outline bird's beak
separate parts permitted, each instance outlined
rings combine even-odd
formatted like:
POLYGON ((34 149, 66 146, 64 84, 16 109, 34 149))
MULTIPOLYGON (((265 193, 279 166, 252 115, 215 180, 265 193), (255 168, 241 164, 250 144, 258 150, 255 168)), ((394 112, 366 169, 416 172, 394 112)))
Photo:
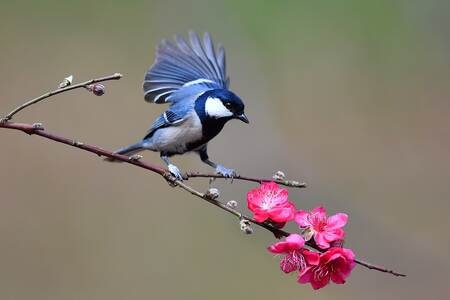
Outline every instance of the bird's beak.
POLYGON ((248 124, 249 122, 249 121, 246 115, 244 114, 246 113, 242 113, 242 114, 237 116, 236 118, 248 124))

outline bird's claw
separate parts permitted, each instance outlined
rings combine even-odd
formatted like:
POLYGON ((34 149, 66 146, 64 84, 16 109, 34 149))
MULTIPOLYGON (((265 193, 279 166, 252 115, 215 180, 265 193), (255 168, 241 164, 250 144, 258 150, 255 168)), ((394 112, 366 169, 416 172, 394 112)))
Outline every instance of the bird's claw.
POLYGON ((182 181, 183 179, 181 172, 175 165, 171 164, 169 164, 168 167, 169 172, 178 180, 182 181))
POLYGON ((236 173, 234 169, 229 169, 221 165, 217 165, 216 169, 216 173, 220 174, 221 175, 228 178, 232 178, 236 176, 236 173))

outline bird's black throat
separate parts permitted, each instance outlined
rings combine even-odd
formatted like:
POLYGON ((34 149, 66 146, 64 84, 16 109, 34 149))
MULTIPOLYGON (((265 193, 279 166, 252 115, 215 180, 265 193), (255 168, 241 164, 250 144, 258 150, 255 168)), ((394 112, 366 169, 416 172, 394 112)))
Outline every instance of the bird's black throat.
POLYGON ((199 97, 195 103, 195 110, 201 122, 202 126, 202 139, 194 144, 197 144, 191 146, 199 146, 207 143, 218 134, 223 128, 226 122, 232 119, 232 117, 218 118, 209 117, 205 111, 205 102, 208 97, 207 92, 199 97))

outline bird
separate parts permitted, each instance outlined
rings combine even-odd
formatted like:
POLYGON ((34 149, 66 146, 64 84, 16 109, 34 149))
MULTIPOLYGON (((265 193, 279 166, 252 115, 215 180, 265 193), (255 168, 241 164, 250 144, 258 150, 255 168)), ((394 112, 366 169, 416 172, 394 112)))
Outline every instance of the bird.
POLYGON ((224 47, 219 45, 216 52, 210 33, 205 32, 202 39, 193 31, 189 31, 187 39, 180 35, 176 35, 174 40, 163 39, 157 46, 155 60, 145 75, 143 86, 145 101, 158 104, 168 103, 169 107, 155 120, 142 140, 113 152, 131 157, 144 150, 159 152, 170 173, 178 180, 184 180, 179 168, 171 162, 170 158, 175 155, 180 155, 190 152, 196 152, 202 161, 215 169, 216 173, 225 177, 236 177, 236 171, 210 160, 207 150, 208 143, 221 132, 224 126, 229 120, 237 119, 249 124, 249 120, 244 112, 245 106, 242 100, 228 88, 230 81, 226 71, 226 60, 224 47))

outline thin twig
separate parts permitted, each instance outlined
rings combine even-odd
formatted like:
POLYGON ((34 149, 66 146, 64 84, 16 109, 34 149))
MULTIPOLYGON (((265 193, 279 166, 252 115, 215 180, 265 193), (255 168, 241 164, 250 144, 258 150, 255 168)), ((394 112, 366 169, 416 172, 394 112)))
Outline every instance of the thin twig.
MULTIPOLYGON (((31 135, 37 135, 45 138, 90 152, 102 156, 114 159, 145 169, 158 174, 168 181, 169 184, 182 188, 195 196, 204 200, 234 215, 240 219, 245 219, 273 233, 276 237, 280 238, 287 235, 291 234, 276 227, 266 222, 258 222, 252 218, 247 216, 219 201, 207 197, 206 194, 198 191, 181 181, 176 180, 168 171, 158 166, 140 161, 131 159, 127 156, 116 154, 112 152, 93 145, 86 144, 78 141, 47 132, 40 124, 38 125, 19 123, 6 122, 4 123, 0 123, 0 128, 19 130, 31 135)), ((364 267, 397 276, 406 276, 406 275, 360 260, 355 260, 355 262, 364 267)), ((309 241, 307 245, 319 251, 323 251, 309 241)), ((203 177, 211 177, 210 175, 206 176, 203 177)))
MULTIPOLYGON (((246 176, 237 175, 232 178, 232 180, 240 180, 260 183, 272 181, 284 186, 298 188, 306 188, 306 183, 291 180, 287 180, 263 178, 246 177, 246 176)), ((187 180, 190 178, 197 178, 195 177, 204 178, 222 178, 226 179, 227 177, 224 176, 219 174, 207 174, 196 172, 187 172, 184 177, 183 179, 187 180)))
POLYGON ((395 276, 402 277, 406 277, 406 274, 400 273, 397 272, 386 268, 381 266, 374 265, 365 261, 355 259, 355 261, 356 263, 369 269, 376 270, 382 272, 391 274, 395 276))
POLYGON ((4 118, 0 120, 0 123, 3 123, 12 119, 13 116, 25 108, 37 103, 45 99, 58 94, 66 92, 70 90, 87 87, 89 85, 96 83, 112 80, 117 80, 122 78, 122 74, 116 72, 115 74, 108 76, 103 77, 89 80, 78 84, 72 85, 54 90, 44 94, 25 103, 19 106, 9 113, 4 118))

